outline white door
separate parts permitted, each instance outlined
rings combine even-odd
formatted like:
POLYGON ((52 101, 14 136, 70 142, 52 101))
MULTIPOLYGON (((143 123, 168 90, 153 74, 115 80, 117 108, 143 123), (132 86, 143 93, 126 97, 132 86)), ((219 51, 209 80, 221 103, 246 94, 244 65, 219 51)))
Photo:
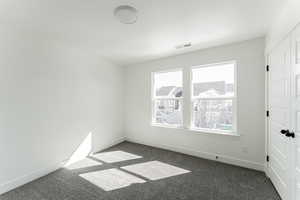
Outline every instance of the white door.
POLYGON ((291 91, 291 103, 292 105, 291 110, 292 130, 295 134, 295 138, 290 137, 290 142, 292 145, 292 175, 291 173, 292 181, 292 200, 300 200, 300 26, 298 26, 292 34, 292 43, 291 47, 292 57, 291 62, 292 60, 291 86, 292 90, 291 91))
POLYGON ((291 147, 290 138, 286 136, 286 134, 290 127, 290 111, 291 107, 290 100, 290 93, 291 85, 290 87, 291 65, 291 56, 290 39, 286 39, 269 54, 269 63, 270 67, 269 76, 269 109, 270 113, 269 122, 269 159, 269 175, 273 183, 283 200, 291 200, 291 188, 290 190, 291 182, 290 178, 291 158, 291 147))

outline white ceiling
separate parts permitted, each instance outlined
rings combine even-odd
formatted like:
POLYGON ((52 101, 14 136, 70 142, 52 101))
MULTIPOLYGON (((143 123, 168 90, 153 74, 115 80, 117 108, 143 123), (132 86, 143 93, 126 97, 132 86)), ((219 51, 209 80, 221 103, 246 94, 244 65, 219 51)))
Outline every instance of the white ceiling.
POLYGON ((90 49, 98 54, 120 65, 126 65, 195 50, 228 43, 245 40, 265 35, 273 19, 281 10, 287 0, 0 0, 0 22, 28 27, 44 32, 59 40, 75 47, 90 49), (132 25, 122 24, 114 18, 113 11, 116 7, 123 4, 132 5, 138 9, 138 22, 132 25), (190 42, 194 45, 190 48, 176 50, 175 46, 190 42))

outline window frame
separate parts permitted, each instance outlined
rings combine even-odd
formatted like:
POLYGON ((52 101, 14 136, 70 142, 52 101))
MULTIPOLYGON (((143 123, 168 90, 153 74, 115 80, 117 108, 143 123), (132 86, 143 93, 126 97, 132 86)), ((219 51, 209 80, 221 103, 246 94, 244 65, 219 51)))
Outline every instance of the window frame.
POLYGON ((151 125, 153 126, 169 128, 183 128, 184 126, 184 85, 183 81, 184 73, 184 69, 182 68, 173 68, 175 69, 170 69, 158 71, 155 71, 151 72, 151 125), (182 83, 183 93, 182 97, 156 97, 155 92, 155 74, 172 72, 176 72, 179 71, 182 73, 182 83), (157 100, 179 100, 181 105, 182 124, 176 125, 164 124, 155 122, 155 101, 157 100))
POLYGON ((206 64, 202 65, 192 66, 190 69, 190 80, 189 78, 190 86, 190 103, 189 101, 190 107, 190 114, 189 129, 193 131, 208 133, 214 133, 227 135, 231 135, 238 136, 237 127, 237 75, 237 61, 233 60, 229 61, 222 62, 206 64), (220 97, 208 98, 194 97, 193 94, 193 69, 197 69, 207 67, 215 67, 223 65, 227 65, 225 64, 233 64, 234 66, 234 96, 232 97, 220 97), (233 118, 233 122, 232 126, 233 126, 232 130, 228 131, 228 130, 213 129, 205 128, 200 128, 196 127, 193 125, 194 119, 193 109, 194 101, 197 100, 232 100, 233 118))

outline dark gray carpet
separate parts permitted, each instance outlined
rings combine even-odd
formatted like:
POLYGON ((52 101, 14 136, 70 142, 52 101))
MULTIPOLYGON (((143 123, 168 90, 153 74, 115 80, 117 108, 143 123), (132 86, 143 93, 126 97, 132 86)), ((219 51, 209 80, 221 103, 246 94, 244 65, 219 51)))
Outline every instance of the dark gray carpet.
POLYGON ((62 169, 0 196, 0 200, 100 200, 104 199, 111 200, 142 200, 146 199, 161 200, 258 200, 281 200, 268 178, 261 172, 256 171, 216 162, 156 148, 127 142, 125 142, 104 151, 107 152, 119 150, 141 156, 142 158, 112 163, 101 162, 102 165, 71 170, 67 169, 62 169), (145 183, 139 183, 111 191, 107 191, 78 176, 83 173, 99 171, 112 168, 116 168, 142 179, 145 180, 145 183), (151 180, 139 175, 120 169, 121 167, 149 161, 158 161, 190 171, 190 173, 169 177, 157 180, 151 180))

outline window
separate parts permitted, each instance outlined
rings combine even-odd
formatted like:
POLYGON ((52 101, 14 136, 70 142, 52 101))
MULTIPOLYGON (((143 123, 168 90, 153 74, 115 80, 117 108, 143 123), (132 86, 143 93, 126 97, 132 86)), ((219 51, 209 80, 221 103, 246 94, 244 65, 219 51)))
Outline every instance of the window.
POLYGON ((173 70, 175 71, 161 72, 156 72, 152 74, 152 124, 156 125, 160 125, 172 127, 181 127, 183 123, 182 114, 183 87, 182 78, 182 70, 173 70))
POLYGON ((236 125, 236 64, 234 61, 224 63, 204 65, 191 68, 191 71, 187 70, 176 70, 152 73, 152 124, 155 125, 167 127, 188 127, 192 130, 203 132, 227 134, 236 134, 237 130, 236 125), (188 93, 188 88, 183 88, 183 73, 189 79, 185 80, 191 82, 191 99, 184 99, 183 94, 186 90, 188 93), (190 105, 191 109, 183 110, 183 105, 190 105), (183 120, 183 116, 191 116, 190 121, 183 120))
POLYGON ((235 132, 235 106, 236 102, 235 97, 235 62, 230 62, 232 63, 228 63, 209 65, 192 68, 191 80, 192 88, 191 94, 192 92, 192 105, 191 115, 192 113, 191 129, 195 129, 212 131, 229 132, 235 132))
POLYGON ((300 64, 300 41, 297 41, 296 44, 296 64, 300 64))

